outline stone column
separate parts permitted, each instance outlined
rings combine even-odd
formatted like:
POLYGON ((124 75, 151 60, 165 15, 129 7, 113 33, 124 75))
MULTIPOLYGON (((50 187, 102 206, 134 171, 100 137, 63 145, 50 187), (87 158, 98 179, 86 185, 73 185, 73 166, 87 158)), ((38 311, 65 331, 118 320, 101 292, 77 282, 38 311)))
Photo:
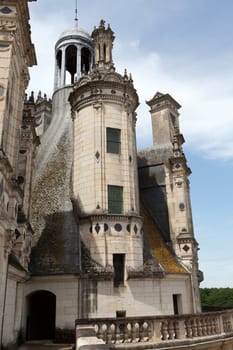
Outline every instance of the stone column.
POLYGON ((55 66, 54 81, 54 90, 55 90, 59 87, 60 83, 60 75, 57 59, 55 54, 55 66))
POLYGON ((65 65, 66 61, 66 47, 62 47, 62 57, 61 72, 61 79, 59 88, 60 87, 66 86, 65 85, 66 73, 66 69, 65 65))
POLYGON ((81 53, 82 47, 78 46, 76 46, 77 48, 77 69, 76 67, 77 75, 77 80, 81 77, 81 73, 82 69, 81 64, 81 53))

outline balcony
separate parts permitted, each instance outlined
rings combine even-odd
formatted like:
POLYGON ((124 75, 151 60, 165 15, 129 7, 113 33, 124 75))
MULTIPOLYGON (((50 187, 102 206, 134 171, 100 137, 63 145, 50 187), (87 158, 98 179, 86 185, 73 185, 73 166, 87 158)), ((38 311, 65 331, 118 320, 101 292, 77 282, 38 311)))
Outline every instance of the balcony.
POLYGON ((110 349, 114 348, 125 349, 157 349, 170 348, 174 349, 182 347, 183 350, 191 346, 195 349, 233 349, 233 310, 222 311, 188 315, 170 316, 134 317, 120 318, 105 318, 78 320, 76 322, 76 332, 77 338, 76 345, 76 349, 80 350, 84 345, 86 350, 99 348, 110 349))

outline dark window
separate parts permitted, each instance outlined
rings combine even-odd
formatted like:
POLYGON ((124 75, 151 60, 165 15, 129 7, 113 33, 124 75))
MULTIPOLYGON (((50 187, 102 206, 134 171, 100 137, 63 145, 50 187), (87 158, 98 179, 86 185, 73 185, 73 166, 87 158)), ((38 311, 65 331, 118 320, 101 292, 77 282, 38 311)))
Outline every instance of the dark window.
POLYGON ((123 254, 113 254, 113 258, 114 276, 114 287, 118 287, 124 283, 124 271, 125 259, 125 255, 123 254))
POLYGON ((176 315, 181 314, 181 295, 179 294, 173 294, 173 302, 174 314, 176 315))
POLYGON ((120 150, 121 146, 120 141, 121 132, 120 129, 108 128, 107 129, 107 152, 110 153, 120 154, 120 150))
POLYGON ((119 318, 125 318, 126 316, 126 312, 127 311, 123 310, 118 311, 120 310, 116 311, 116 317, 119 318))
POLYGON ((116 186, 108 185, 108 213, 113 214, 122 214, 123 212, 123 187, 119 186, 116 186))

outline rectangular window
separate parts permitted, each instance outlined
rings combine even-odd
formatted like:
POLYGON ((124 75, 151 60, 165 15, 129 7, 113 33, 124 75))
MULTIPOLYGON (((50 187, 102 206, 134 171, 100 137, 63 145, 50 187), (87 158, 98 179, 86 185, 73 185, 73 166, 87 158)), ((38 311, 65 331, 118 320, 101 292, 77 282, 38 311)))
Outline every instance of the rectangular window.
POLYGON ((123 214, 123 187, 119 186, 116 186, 108 185, 108 213, 111 214, 123 214))
POLYGON ((121 131, 120 129, 108 128, 107 129, 107 152, 110 153, 120 154, 121 146, 120 140, 121 138, 121 131))
POLYGON ((124 283, 124 274, 125 258, 125 254, 113 254, 113 259, 114 277, 114 287, 118 287, 124 283))
POLYGON ((182 313, 181 295, 182 294, 173 294, 173 302, 174 314, 177 315, 182 313))

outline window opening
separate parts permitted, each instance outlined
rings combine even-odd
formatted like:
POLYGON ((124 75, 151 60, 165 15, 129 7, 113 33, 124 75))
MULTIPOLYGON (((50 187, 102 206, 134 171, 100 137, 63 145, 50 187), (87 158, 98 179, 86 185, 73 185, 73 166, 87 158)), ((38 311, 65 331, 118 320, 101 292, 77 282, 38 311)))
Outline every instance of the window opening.
POLYGON ((113 214, 123 214, 123 187, 119 186, 108 185, 108 213, 113 214))
POLYGON ((125 258, 125 254, 113 254, 113 259, 114 277, 114 287, 118 287, 124 283, 124 274, 125 258))
POLYGON ((173 294, 173 302, 174 314, 177 315, 182 313, 181 306, 181 295, 179 294, 173 294))
POLYGON ((110 153, 120 154, 121 146, 120 140, 121 138, 121 131, 120 129, 108 128, 107 129, 107 152, 110 153))

